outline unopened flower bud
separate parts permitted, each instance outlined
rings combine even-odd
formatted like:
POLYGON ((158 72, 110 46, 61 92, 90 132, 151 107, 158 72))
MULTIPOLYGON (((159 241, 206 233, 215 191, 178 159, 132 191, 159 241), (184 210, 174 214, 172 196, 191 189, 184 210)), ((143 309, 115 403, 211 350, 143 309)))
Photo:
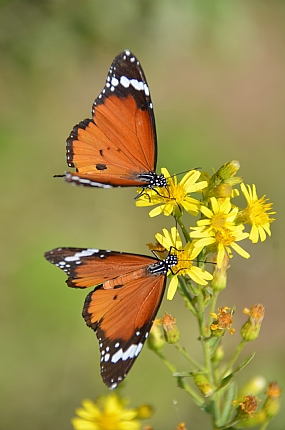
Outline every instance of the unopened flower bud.
POLYGON ((272 418, 276 415, 277 415, 280 409, 280 403, 281 389, 278 385, 277 382, 273 382, 269 384, 267 389, 265 393, 266 393, 268 397, 265 401, 263 408, 265 412, 267 417, 271 419, 272 418))
POLYGON ((263 391, 266 385, 266 381, 264 377, 262 376, 257 376, 253 378, 243 386, 239 392, 237 397, 237 401, 242 401, 246 395, 250 394, 254 395, 258 395, 259 393, 263 391))
POLYGON ((226 183, 223 183, 219 185, 215 188, 215 197, 220 198, 227 198, 231 197, 232 193, 232 187, 231 185, 226 183))
POLYGON ((182 423, 179 423, 176 430, 187 430, 184 422, 180 422, 182 423))
POLYGON ((219 268, 217 264, 214 265, 213 276, 213 278, 210 283, 212 288, 214 292, 219 292, 226 288, 227 282, 227 270, 229 267, 228 263, 229 259, 227 253, 225 253, 224 256, 221 267, 219 268))
POLYGON ((236 174, 240 167, 240 165, 239 161, 235 160, 233 160, 231 161, 226 163, 219 169, 217 173, 220 178, 224 180, 226 180, 233 177, 236 174))
POLYGON ((176 324, 176 319, 171 315, 166 312, 165 313, 163 317, 162 317, 160 321, 163 328, 164 334, 165 339, 167 343, 171 343, 173 344, 178 342, 180 337, 180 333, 176 324))
POLYGON ((214 363, 218 363, 222 361, 224 357, 224 350, 222 345, 219 345, 215 350, 215 351, 212 357, 212 362, 214 363))
POLYGON ((263 410, 258 410, 253 416, 245 418, 241 418, 239 422, 233 426, 235 427, 233 428, 240 429, 251 428, 255 428, 256 426, 265 422, 266 420, 266 415, 263 410))
POLYGON ((146 404, 139 407, 137 412, 138 412, 137 418, 138 417, 140 419, 146 419, 152 416, 153 414, 153 408, 149 405, 146 404))
POLYGON ((252 341, 256 339, 258 336, 260 331, 262 320, 263 320, 265 311, 263 305, 259 304, 258 304, 251 307, 250 310, 246 308, 243 312, 249 316, 248 320, 243 326, 241 329, 241 334, 244 340, 248 341, 252 341))
POLYGON ((204 397, 208 397, 212 395, 214 391, 213 388, 205 374, 201 373, 197 372, 199 373, 193 373, 193 380, 198 389, 199 389, 204 396, 204 397))
POLYGON ((237 160, 233 160, 226 163, 209 179, 207 193, 209 197, 214 196, 218 198, 222 197, 223 198, 232 196, 233 191, 232 186, 238 184, 242 182, 242 178, 238 177, 235 177, 236 172, 239 170, 240 166, 239 162, 237 160))
POLYGON ((165 341, 162 330, 158 323, 154 321, 147 340, 147 344, 150 349, 155 351, 159 351, 163 349, 165 342, 165 341))

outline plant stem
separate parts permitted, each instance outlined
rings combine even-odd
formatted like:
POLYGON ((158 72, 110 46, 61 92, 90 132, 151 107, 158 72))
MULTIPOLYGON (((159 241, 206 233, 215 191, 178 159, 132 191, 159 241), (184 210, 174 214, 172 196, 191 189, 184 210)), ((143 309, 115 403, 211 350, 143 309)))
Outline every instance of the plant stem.
POLYGON ((176 218, 179 225, 180 226, 183 233, 185 239, 187 243, 192 241, 191 240, 191 239, 189 234, 182 221, 182 219, 183 218, 180 217, 176 218))
POLYGON ((178 352, 180 352, 186 360, 188 360, 192 365, 198 369, 198 370, 203 371, 203 370, 199 364, 192 358, 188 355, 185 349, 185 348, 178 344, 176 344, 174 345, 178 352))
POLYGON ((223 374, 223 375, 221 379, 225 377, 228 373, 238 358, 242 350, 247 343, 247 341, 246 340, 242 340, 238 346, 234 355, 228 365, 226 369, 223 374))
MULTIPOLYGON (((186 391, 193 399, 196 404, 201 408, 203 409, 205 408, 205 404, 204 399, 200 396, 186 383, 182 377, 179 377, 178 383, 180 387, 186 391)), ((156 351, 153 351, 157 354, 172 374, 175 374, 177 371, 175 367, 172 363, 170 363, 161 351, 154 350, 156 351)))
POLYGON ((197 316, 197 312, 195 308, 192 303, 190 294, 184 281, 183 277, 178 277, 178 281, 179 281, 178 285, 178 289, 180 293, 180 294, 185 302, 187 308, 192 312, 195 317, 197 316))

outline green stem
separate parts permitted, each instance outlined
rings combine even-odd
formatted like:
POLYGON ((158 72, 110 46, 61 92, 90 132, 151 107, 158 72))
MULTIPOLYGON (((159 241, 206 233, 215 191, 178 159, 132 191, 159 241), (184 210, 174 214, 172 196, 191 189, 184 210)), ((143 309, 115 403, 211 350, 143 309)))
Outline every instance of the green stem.
MULTIPOLYGON (((179 387, 183 389, 191 396, 194 401, 199 407, 203 409, 205 408, 205 404, 204 399, 200 396, 186 383, 182 377, 179 377, 178 380, 179 387)), ((175 367, 172 363, 170 363, 161 351, 154 350, 156 351, 153 351, 158 355, 168 369, 169 369, 172 374, 175 374, 177 371, 175 367)))
MULTIPOLYGON (((207 375, 208 375, 209 381, 213 388, 215 387, 215 383, 214 370, 212 366, 211 355, 211 349, 210 342, 204 341, 204 339, 208 337, 208 326, 206 325, 205 314, 205 306, 203 292, 203 286, 197 285, 199 292, 197 296, 198 318, 199 327, 201 336, 204 356, 204 362, 207 375)), ((213 428, 217 428, 216 426, 216 422, 219 422, 220 412, 219 398, 218 394, 214 392, 214 393, 211 397, 211 406, 210 404, 211 411, 213 428)), ((202 251, 198 257, 198 267, 205 268, 205 251, 202 251)), ((216 299, 214 299, 214 305, 212 307, 216 305, 216 299)))
POLYGON ((191 240, 191 239, 189 234, 182 221, 182 217, 178 217, 177 220, 178 223, 181 228, 182 231, 185 239, 187 243, 192 241, 191 240))
POLYGON ((265 421, 267 422, 264 422, 261 426, 259 430, 266 430, 268 426, 270 421, 265 421))
POLYGON ((241 352, 247 343, 247 341, 246 340, 242 340, 238 346, 236 351, 234 355, 228 365, 228 366, 224 372, 222 378, 220 379, 223 379, 228 373, 231 369, 238 358, 241 352))
POLYGON ((187 308, 192 312, 195 317, 197 316, 197 312, 191 301, 192 300, 186 285, 185 284, 183 277, 179 276, 178 279, 179 283, 178 284, 178 290, 180 294, 185 302, 187 308))
MULTIPOLYGON (((217 300, 218 296, 218 294, 216 293, 214 293, 211 301, 210 312, 211 313, 215 313, 217 300)), ((211 325, 214 319, 210 314, 209 322, 209 326, 211 325)))
POLYGON ((185 348, 178 344, 176 344, 174 345, 178 352, 181 353, 186 360, 190 362, 193 366, 197 368, 198 370, 203 371, 203 370, 199 364, 192 358, 188 355, 185 349, 185 348))

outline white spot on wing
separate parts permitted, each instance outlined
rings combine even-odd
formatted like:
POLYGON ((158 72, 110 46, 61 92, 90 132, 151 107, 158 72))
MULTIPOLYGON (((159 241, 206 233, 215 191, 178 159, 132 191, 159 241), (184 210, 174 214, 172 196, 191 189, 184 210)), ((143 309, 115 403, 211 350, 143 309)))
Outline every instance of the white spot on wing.
POLYGON ((111 362, 116 363, 121 359, 124 361, 131 359, 139 354, 143 346, 143 343, 139 343, 138 345, 134 344, 132 345, 124 352, 122 348, 119 350, 112 356, 111 361, 111 362))
POLYGON ((126 77, 125 76, 121 76, 120 78, 120 82, 123 87, 128 88, 130 84, 130 80, 126 77))
POLYGON ((119 83, 118 79, 114 77, 112 77, 111 83, 114 87, 118 85, 119 83))
POLYGON ((96 249, 87 249, 79 252, 77 252, 72 256, 66 257, 65 260, 66 262, 75 261, 79 260, 80 258, 93 255, 94 253, 98 253, 100 251, 96 249))

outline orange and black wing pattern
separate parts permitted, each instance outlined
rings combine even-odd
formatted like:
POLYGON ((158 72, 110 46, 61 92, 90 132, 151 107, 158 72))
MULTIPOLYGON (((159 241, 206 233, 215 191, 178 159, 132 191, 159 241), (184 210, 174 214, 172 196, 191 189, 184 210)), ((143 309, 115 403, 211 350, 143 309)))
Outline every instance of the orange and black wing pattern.
POLYGON ((95 331, 99 342, 101 357, 101 373, 103 381, 110 388, 115 388, 126 376, 142 348, 147 337, 162 300, 166 282, 166 276, 169 268, 177 263, 176 256, 170 255, 164 260, 159 260, 155 258, 141 255, 94 249, 70 248, 58 248, 45 253, 45 258, 51 263, 63 270, 69 276, 66 282, 70 287, 81 288, 95 286, 94 290, 86 297, 83 310, 83 316, 87 325, 95 331))
POLYGON ((138 60, 129 50, 125 50, 115 58, 109 70, 104 88, 92 105, 92 119, 86 119, 75 126, 67 139, 66 150, 67 166, 76 168, 76 172, 69 172, 65 174, 65 181, 84 186, 108 188, 113 187, 125 187, 129 186, 144 187, 165 186, 166 182, 164 177, 155 173, 157 154, 157 147, 155 121, 149 88, 142 68, 138 60))

